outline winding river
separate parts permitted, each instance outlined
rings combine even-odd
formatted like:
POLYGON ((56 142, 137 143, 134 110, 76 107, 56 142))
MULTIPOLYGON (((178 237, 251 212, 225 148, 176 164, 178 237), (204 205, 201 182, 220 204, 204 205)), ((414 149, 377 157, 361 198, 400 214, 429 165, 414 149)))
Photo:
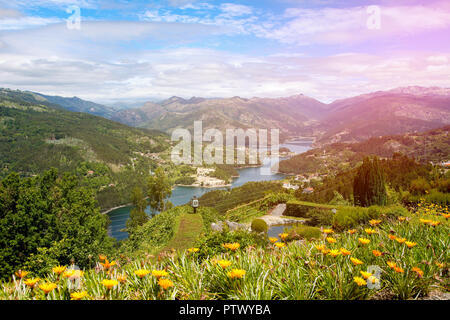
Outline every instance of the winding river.
MULTIPOLYGON (((108 229, 109 235, 118 240, 122 240, 128 238, 128 233, 120 231, 126 227, 126 222, 129 217, 132 206, 126 206, 110 211, 108 214, 111 222, 108 229)), ((238 187, 250 181, 256 181, 279 180, 285 177, 283 174, 261 175, 260 167, 252 167, 248 168, 238 169, 239 177, 234 179, 231 184, 231 188, 238 187)), ((217 189, 225 189, 223 188, 184 187, 180 186, 176 186, 172 191, 172 196, 168 199, 176 206, 186 204, 194 195, 199 197, 205 193, 217 189)), ((282 144, 279 146, 288 148, 293 152, 297 154, 305 152, 310 149, 310 143, 302 141, 297 142, 291 142, 282 144)), ((263 163, 264 167, 270 167, 270 158, 266 158, 263 163)), ((145 211, 150 214, 149 206, 145 211)))

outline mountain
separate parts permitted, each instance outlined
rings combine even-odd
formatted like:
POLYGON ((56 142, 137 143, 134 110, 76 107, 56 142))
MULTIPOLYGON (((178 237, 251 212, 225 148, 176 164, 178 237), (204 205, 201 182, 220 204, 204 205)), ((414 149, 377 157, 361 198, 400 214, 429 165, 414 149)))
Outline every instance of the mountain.
POLYGON ((353 168, 365 157, 374 155, 384 158, 389 158, 396 154, 402 154, 425 164, 430 162, 437 163, 444 162, 450 160, 450 126, 447 126, 419 133, 408 133, 400 135, 388 135, 380 137, 373 137, 364 141, 353 143, 335 143, 325 145, 319 148, 315 148, 286 160, 281 161, 279 165, 279 171, 283 173, 304 174, 310 174, 321 173, 325 174, 334 173, 353 168))
POLYGON ((186 99, 174 96, 159 103, 149 102, 139 108, 122 110, 113 115, 111 119, 133 126, 151 128, 169 132, 178 127, 192 129, 194 121, 203 120, 204 128, 215 128, 222 130, 229 128, 279 128, 282 134, 311 134, 312 125, 317 124, 327 109, 326 105, 314 99, 301 95, 296 95, 291 97, 274 99, 264 98, 254 98, 248 99, 239 97, 206 99, 197 97, 186 99))
POLYGON ((376 92, 346 99, 338 100, 329 105, 329 112, 322 120, 321 124, 322 134, 317 141, 317 145, 338 142, 353 142, 365 140, 371 137, 406 133, 407 132, 420 132, 450 124, 450 89, 433 87, 427 88, 415 86, 376 92))
POLYGON ((159 154, 169 148, 169 138, 166 134, 153 130, 134 128, 90 114, 69 111, 45 99, 40 103, 28 101, 37 101, 40 97, 28 92, 14 91, 0 91, 0 177, 5 176, 13 171, 18 172, 23 176, 35 175, 54 167, 61 171, 74 173, 98 191, 99 201, 103 208, 129 202, 128 194, 134 184, 139 183, 141 178, 157 167, 163 161, 159 154))
POLYGON ((105 118, 110 118, 117 110, 111 107, 74 97, 70 98, 66 97, 45 95, 40 93, 28 91, 12 90, 8 89, 0 88, 0 94, 5 95, 12 97, 16 97, 24 101, 32 103, 51 105, 57 105, 67 110, 75 112, 82 112, 91 114, 101 116, 105 118))

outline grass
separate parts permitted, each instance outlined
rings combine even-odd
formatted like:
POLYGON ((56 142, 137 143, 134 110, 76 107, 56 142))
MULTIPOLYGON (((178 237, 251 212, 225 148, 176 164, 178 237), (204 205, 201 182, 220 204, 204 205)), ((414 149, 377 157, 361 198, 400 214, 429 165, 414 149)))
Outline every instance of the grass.
POLYGON ((176 222, 175 229, 175 233, 173 237, 162 251, 170 249, 174 249, 177 251, 181 251, 193 246, 197 238, 204 230, 203 220, 201 214, 198 213, 196 214, 183 213, 178 216, 176 222))

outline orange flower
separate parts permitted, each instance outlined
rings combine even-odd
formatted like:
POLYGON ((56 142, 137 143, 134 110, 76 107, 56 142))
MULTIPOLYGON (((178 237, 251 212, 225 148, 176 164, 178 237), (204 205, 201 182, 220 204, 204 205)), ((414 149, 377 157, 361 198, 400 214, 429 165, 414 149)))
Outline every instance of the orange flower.
POLYGON ((369 228, 365 228, 367 229, 364 229, 367 234, 371 235, 375 233, 377 233, 377 231, 373 229, 369 228))
POLYGON ((246 271, 241 269, 232 269, 232 271, 228 272, 227 275, 229 278, 234 279, 239 279, 243 277, 246 273, 246 271))
POLYGON ((417 245, 417 243, 409 241, 405 241, 405 245, 406 244, 408 248, 411 248, 417 245))
POLYGON ((174 286, 173 282, 171 280, 163 278, 160 278, 158 282, 158 285, 165 290, 167 290, 169 288, 174 286))
POLYGON ((396 238, 395 240, 399 243, 404 243, 406 240, 406 238, 396 238))
POLYGON ((419 277, 422 278, 424 273, 421 269, 417 267, 413 267, 411 270, 414 272, 416 272, 419 277))
POLYGON ((398 220, 401 222, 405 221, 406 219, 406 217, 401 216, 397 218, 399 219, 398 220))
POLYGON ((387 261, 388 266, 393 269, 393 268, 397 267, 396 263, 392 261, 387 261))
POLYGON ((390 240, 395 240, 398 238, 394 235, 391 234, 388 236, 390 240))
POLYGON ((375 226, 381 223, 381 220, 380 220, 373 219, 368 222, 373 226, 375 226))
POLYGON ((377 250, 372 250, 373 255, 376 257, 378 257, 382 255, 382 252, 381 252, 377 250))
POLYGON ((61 265, 54 267, 53 266, 52 270, 55 274, 59 275, 66 270, 66 266, 59 266, 61 265))
POLYGON ((123 284, 124 283, 126 282, 127 276, 128 275, 124 274, 122 275, 118 275, 117 278, 118 281, 123 284))
POLYGON ((15 275, 19 278, 21 279, 26 277, 29 273, 28 271, 18 270, 19 271, 15 272, 15 275))
POLYGON ((109 290, 113 288, 114 286, 118 285, 118 281, 113 279, 104 279, 103 281, 102 279, 102 284, 109 290))
POLYGON ((360 272, 363 277, 363 278, 367 280, 368 278, 372 276, 372 273, 367 272, 363 271, 360 271, 360 272))
POLYGON ((99 254, 99 260, 103 260, 102 261, 107 259, 107 256, 102 254, 99 254))
POLYGON ((326 238, 327 242, 331 244, 336 243, 337 240, 335 238, 331 237, 328 237, 326 238))
POLYGON ((164 277, 166 277, 170 274, 167 271, 163 270, 153 270, 152 273, 153 276, 159 279, 159 278, 164 277))
POLYGON ((278 242, 274 243, 274 246, 278 248, 282 248, 286 246, 286 244, 284 243, 283 243, 278 242))
POLYGON ((225 269, 231 265, 232 263, 231 261, 225 260, 220 260, 216 262, 223 268, 224 269, 225 269))
POLYGON ((269 237, 269 240, 272 244, 278 241, 278 239, 274 237, 269 237))
POLYGON ((26 279, 24 282, 27 286, 31 288, 35 287, 35 286, 40 280, 40 278, 34 278, 32 279, 26 279))
POLYGON ((357 230, 355 229, 351 229, 347 231, 349 234, 353 234, 357 232, 357 230))
POLYGON ((139 269, 134 272, 139 278, 142 278, 150 273, 150 271, 145 269, 139 269))
POLYGON ((341 251, 342 255, 346 256, 351 254, 351 251, 348 250, 344 248, 340 248, 340 253, 341 251))
POLYGON ((50 293, 52 291, 56 288, 57 288, 57 285, 54 283, 46 283, 39 285, 39 288, 46 294, 50 293))
POLYGON ((240 248, 240 244, 238 243, 226 243, 221 245, 223 246, 223 247, 228 249, 232 251, 235 251, 240 248))
POLYGON ((334 232, 331 228, 329 229, 323 229, 323 231, 322 232, 326 234, 330 234, 334 232))
POLYGON ((359 243, 364 244, 362 245, 366 245, 366 244, 370 243, 370 240, 366 238, 358 238, 359 243))
POLYGON ((443 263, 435 262, 436 266, 437 266, 441 269, 444 268, 445 264, 443 263))
POLYGON ((335 257, 341 254, 341 252, 339 250, 335 249, 331 250, 330 249, 329 254, 330 256, 335 257))
POLYGON ((112 266, 116 265, 116 262, 115 261, 109 262, 108 258, 107 260, 106 258, 104 263, 101 263, 100 261, 101 266, 102 265, 104 270, 109 270, 112 266))
POLYGON ((356 265, 360 265, 364 263, 360 260, 356 258, 351 257, 350 259, 353 264, 356 265))
POLYGON ((395 266, 393 269, 398 273, 404 273, 404 271, 401 267, 395 266))

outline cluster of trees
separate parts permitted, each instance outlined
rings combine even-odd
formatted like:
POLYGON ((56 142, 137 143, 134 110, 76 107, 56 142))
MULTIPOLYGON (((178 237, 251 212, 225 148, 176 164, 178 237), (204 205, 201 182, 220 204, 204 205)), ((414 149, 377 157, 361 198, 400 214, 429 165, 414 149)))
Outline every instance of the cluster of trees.
POLYGON ((363 161, 362 165, 359 167, 353 182, 354 203, 358 206, 368 207, 374 205, 385 205, 387 201, 387 196, 384 175, 378 159, 377 157, 372 158, 366 157, 363 161))
POLYGON ((100 213, 94 192, 89 188, 81 185, 79 179, 73 174, 67 174, 60 175, 56 169, 52 169, 40 175, 29 178, 22 178, 16 173, 10 174, 0 182, 0 278, 5 279, 20 268, 26 268, 36 272, 47 271, 50 266, 57 264, 69 264, 72 260, 80 267, 92 267, 95 255, 113 250, 114 240, 108 236, 107 229, 108 217, 100 213))

